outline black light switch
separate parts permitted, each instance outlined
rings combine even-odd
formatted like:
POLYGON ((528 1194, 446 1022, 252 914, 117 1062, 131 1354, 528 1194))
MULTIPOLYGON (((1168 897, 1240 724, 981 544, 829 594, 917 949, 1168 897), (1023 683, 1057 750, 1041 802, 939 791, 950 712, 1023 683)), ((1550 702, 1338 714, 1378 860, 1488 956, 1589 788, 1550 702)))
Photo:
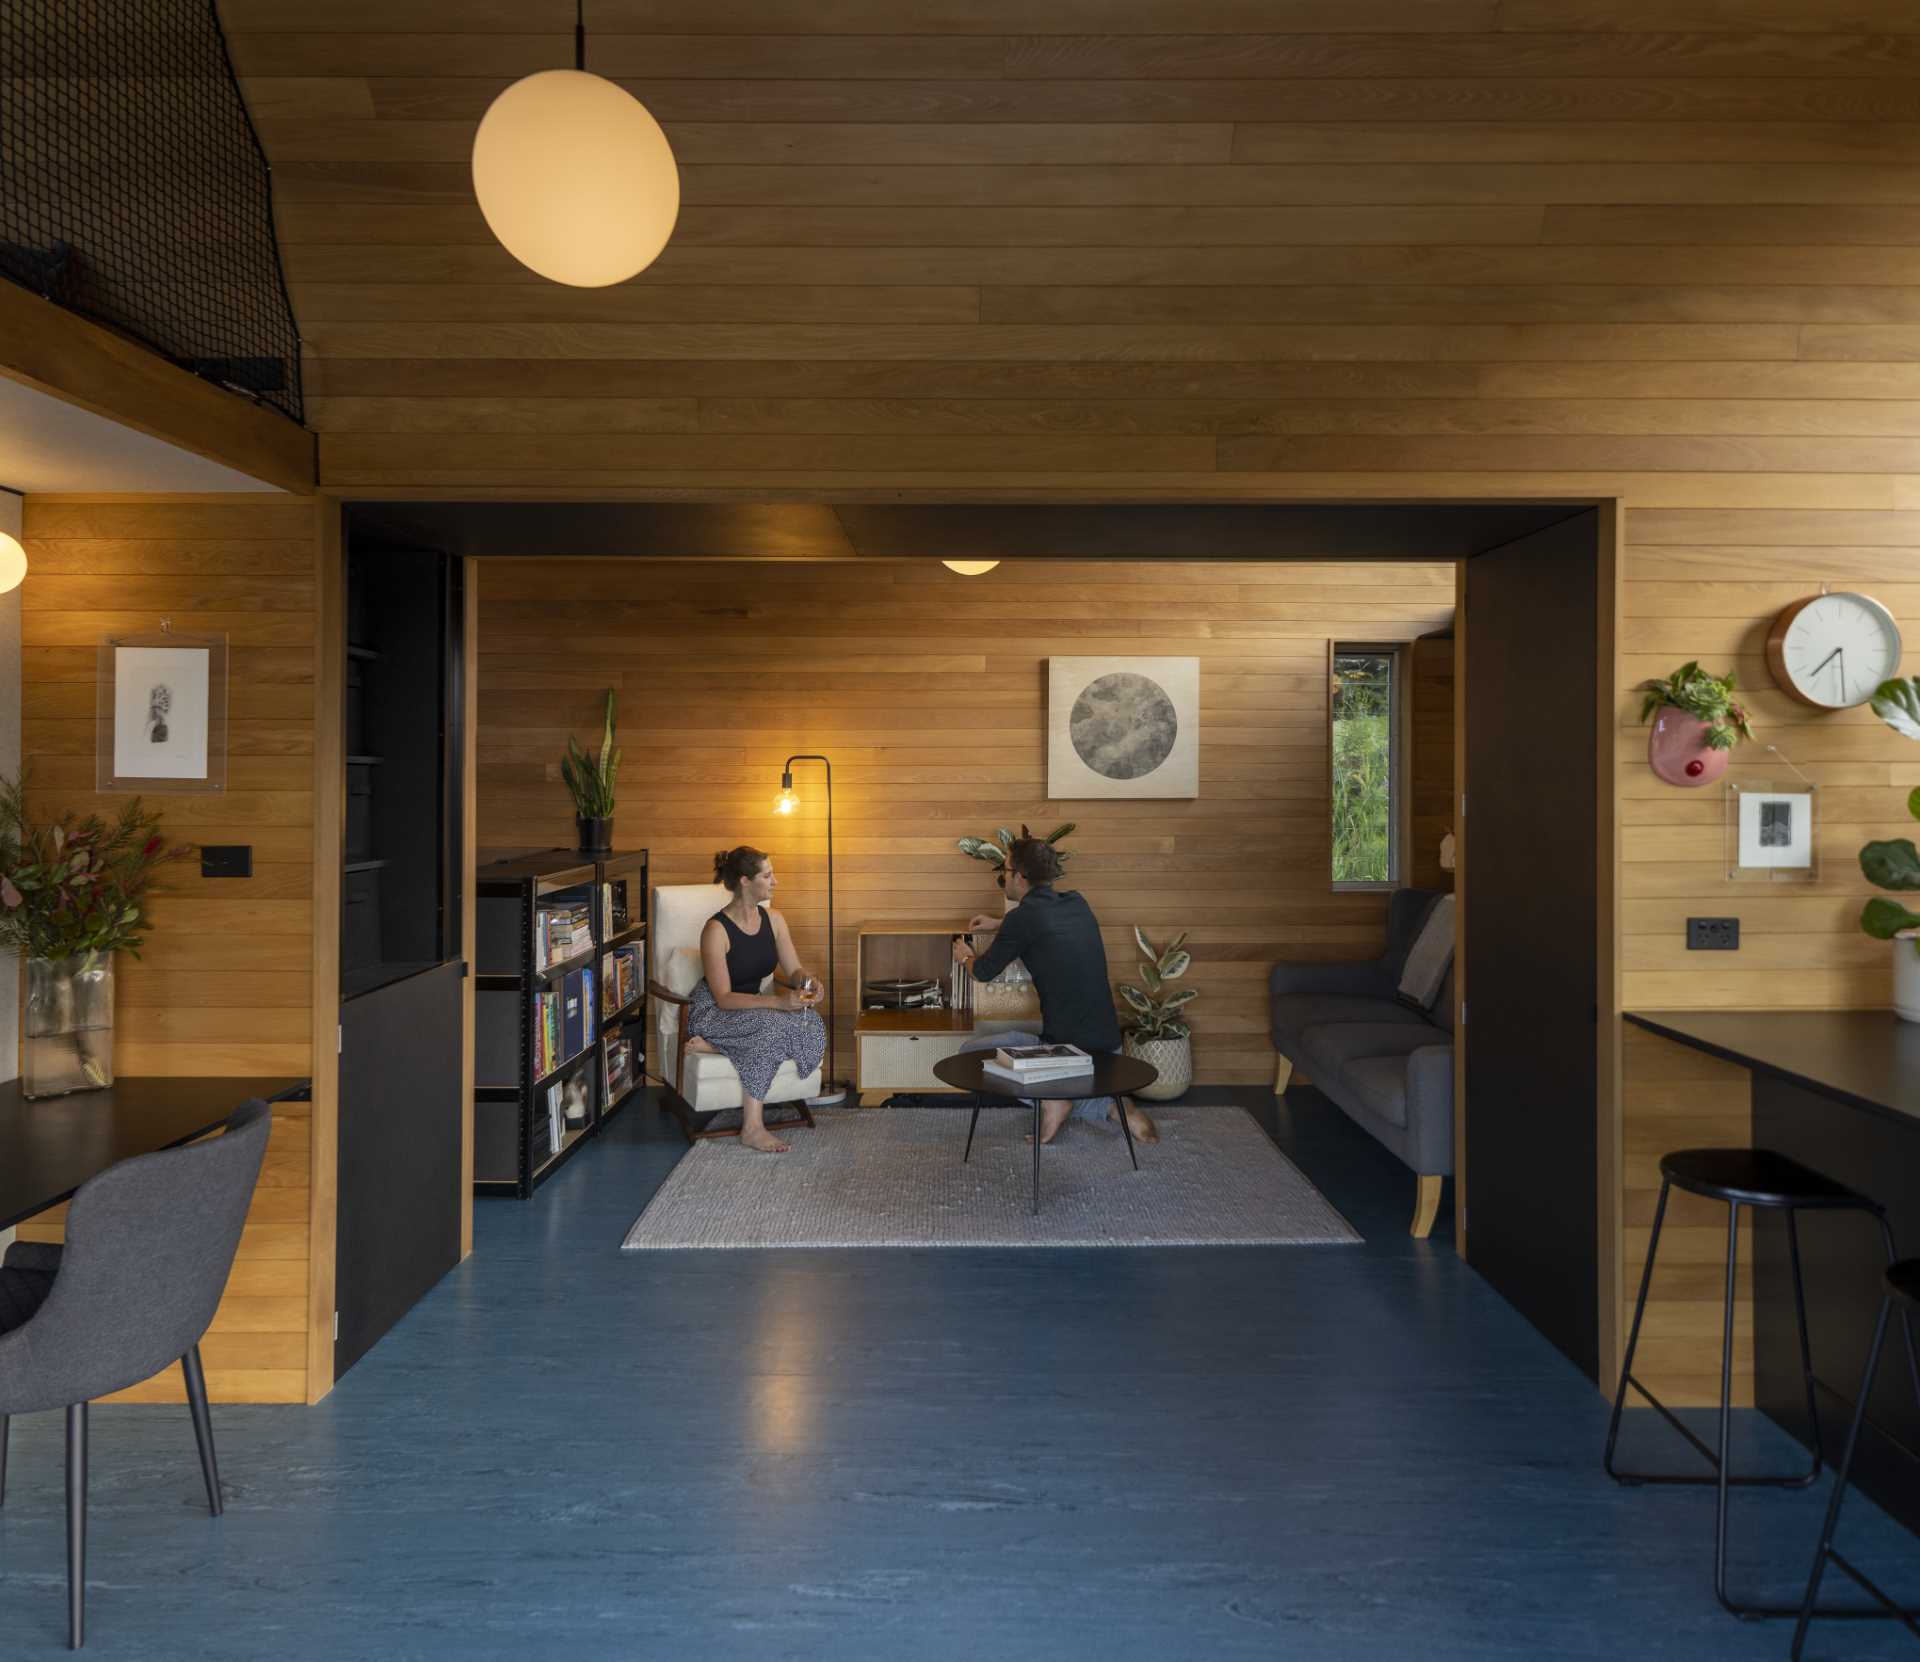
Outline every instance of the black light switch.
POLYGON ((201 845, 201 873, 203 877, 252 877, 252 845, 201 845))

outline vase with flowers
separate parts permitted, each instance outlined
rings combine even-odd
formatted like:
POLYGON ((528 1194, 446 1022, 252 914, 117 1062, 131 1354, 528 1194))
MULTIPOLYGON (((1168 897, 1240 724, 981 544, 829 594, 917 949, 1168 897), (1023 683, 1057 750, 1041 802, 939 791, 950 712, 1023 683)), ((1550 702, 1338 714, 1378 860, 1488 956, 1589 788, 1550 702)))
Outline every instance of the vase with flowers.
POLYGON ((142 902, 156 868, 192 852, 184 845, 168 847, 159 834, 159 818, 134 798, 110 824, 99 817, 63 814, 48 824, 35 823, 28 811, 25 773, 0 783, 0 944, 25 956, 27 981, 22 1072, 22 1095, 34 1099, 109 1086, 113 1083, 114 953, 125 950, 137 958, 148 928, 142 902))

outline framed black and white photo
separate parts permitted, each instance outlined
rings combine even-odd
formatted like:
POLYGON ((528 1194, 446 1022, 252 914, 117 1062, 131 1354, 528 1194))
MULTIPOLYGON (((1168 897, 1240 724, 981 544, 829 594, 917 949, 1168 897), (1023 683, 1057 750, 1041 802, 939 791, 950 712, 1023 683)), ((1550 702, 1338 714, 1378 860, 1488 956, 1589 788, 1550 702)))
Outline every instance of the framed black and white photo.
POLYGON ((1759 878, 1769 880, 1811 880, 1815 874, 1815 787, 1805 783, 1783 788, 1760 782, 1730 783, 1726 786, 1729 878, 1759 878))
POLYGON ((1193 798, 1199 796, 1199 658, 1057 657, 1049 659, 1047 796, 1051 799, 1118 798, 1193 798))
POLYGON ((161 794, 222 791, 226 776, 228 667, 226 635, 186 636, 164 627, 156 632, 108 636, 98 647, 96 781, 98 790, 161 794))

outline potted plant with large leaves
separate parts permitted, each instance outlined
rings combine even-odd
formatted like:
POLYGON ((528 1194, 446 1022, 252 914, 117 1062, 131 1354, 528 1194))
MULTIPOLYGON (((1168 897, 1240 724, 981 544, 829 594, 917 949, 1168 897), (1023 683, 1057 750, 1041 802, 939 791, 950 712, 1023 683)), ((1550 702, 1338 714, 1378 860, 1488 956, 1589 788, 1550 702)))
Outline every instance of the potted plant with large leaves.
POLYGON ((1171 1100, 1184 1094, 1192 1085, 1191 1025, 1180 1013, 1198 994, 1197 988, 1174 988, 1170 984, 1186 975, 1192 957, 1184 948, 1187 932, 1177 935, 1164 950, 1158 949, 1137 925, 1133 934, 1142 957, 1138 967, 1144 985, 1122 984, 1119 991, 1131 1014, 1123 1024, 1124 1053, 1147 1062, 1159 1071, 1155 1084, 1132 1094, 1153 1101, 1171 1100))
POLYGON ((1726 770, 1735 744, 1754 737, 1748 710, 1733 697, 1735 686, 1732 672, 1718 678, 1701 669, 1697 661, 1690 661, 1668 677, 1643 682, 1642 722, 1654 722, 1649 738, 1649 766, 1662 781, 1684 787, 1701 787, 1718 779, 1726 770))
POLYGON ((611 853, 616 778, 621 752, 614 744, 615 716, 615 691, 609 687, 605 696, 603 736, 597 758, 587 755, 570 734, 561 763, 562 775, 574 799, 580 851, 591 853, 611 853))
POLYGON ((113 1083, 114 953, 123 950, 138 958, 148 927, 142 902, 156 867, 192 852, 188 846, 167 847, 158 833, 159 818, 135 797, 110 825, 94 814, 78 819, 67 813, 50 824, 36 825, 28 815, 25 774, 0 783, 0 945, 26 956, 22 1093, 30 1099, 106 1087, 113 1083))
MULTIPOLYGON (((1862 929, 1873 938, 1892 941, 1894 949, 1893 1000, 1896 1013, 1904 1020, 1920 1023, 1920 915, 1894 899, 1875 897, 1865 902, 1860 919, 1862 929)), ((1877 887, 1896 893, 1920 892, 1920 853, 1911 837, 1870 842, 1860 850, 1859 861, 1863 875, 1877 887)), ((1920 741, 1920 678, 1882 682, 1870 702, 1874 711, 1891 729, 1907 738, 1920 741)), ((1920 821, 1920 787, 1907 796, 1909 816, 1920 821)))
MULTIPOLYGON (((1005 900, 1004 893, 1009 851, 1015 838, 1011 829, 1001 827, 996 830, 991 838, 964 836, 958 839, 956 846, 966 855, 994 868, 997 886, 1002 890, 1004 909, 1010 910, 1014 903, 1005 900)), ((1075 822, 1067 822, 1057 827, 1042 839, 1055 848, 1063 864, 1071 858, 1071 853, 1058 845, 1077 828, 1075 822)), ((1020 828, 1019 837, 1025 840, 1033 835, 1024 823, 1020 828)))

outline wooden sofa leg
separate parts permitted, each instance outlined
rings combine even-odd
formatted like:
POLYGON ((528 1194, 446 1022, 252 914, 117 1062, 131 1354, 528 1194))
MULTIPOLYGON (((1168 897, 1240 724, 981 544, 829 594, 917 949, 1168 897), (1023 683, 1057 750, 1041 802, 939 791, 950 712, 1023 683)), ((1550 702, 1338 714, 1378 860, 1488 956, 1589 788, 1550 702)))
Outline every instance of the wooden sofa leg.
POLYGON ((1294 1072, 1294 1062, 1283 1054, 1278 1056, 1275 1081, 1273 1089, 1275 1095, 1282 1095, 1287 1091, 1294 1072))
POLYGON ((1410 1233, 1414 1238, 1425 1239, 1429 1237, 1435 1220, 1442 1189, 1443 1177, 1438 1175, 1417 1175, 1416 1209, 1410 1233))

